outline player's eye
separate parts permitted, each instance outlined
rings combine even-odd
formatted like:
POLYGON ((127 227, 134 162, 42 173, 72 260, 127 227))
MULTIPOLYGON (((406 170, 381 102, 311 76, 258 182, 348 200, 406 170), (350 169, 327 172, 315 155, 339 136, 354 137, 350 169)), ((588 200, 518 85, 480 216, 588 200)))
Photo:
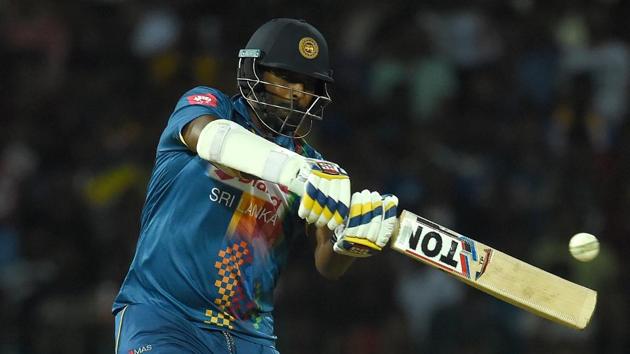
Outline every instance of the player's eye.
POLYGON ((275 70, 272 71, 274 75, 288 83, 302 83, 304 87, 304 91, 314 92, 317 86, 317 80, 311 78, 304 75, 301 75, 282 70, 275 70))
POLYGON ((275 70, 271 72, 277 77, 285 81, 291 81, 291 75, 289 72, 281 70, 275 70))

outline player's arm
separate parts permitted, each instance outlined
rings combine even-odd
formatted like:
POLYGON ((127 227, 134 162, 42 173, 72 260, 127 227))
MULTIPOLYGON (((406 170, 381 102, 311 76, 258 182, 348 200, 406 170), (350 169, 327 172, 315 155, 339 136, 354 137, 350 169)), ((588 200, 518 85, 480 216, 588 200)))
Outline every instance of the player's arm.
POLYGON ((381 196, 378 192, 372 192, 365 190, 359 193, 354 193, 350 206, 350 215, 346 222, 333 231, 323 228, 317 228, 310 225, 306 226, 306 234, 316 239, 315 254, 315 262, 317 270, 325 277, 331 279, 336 279, 345 273, 356 258, 361 257, 368 257, 381 251, 391 237, 395 227, 398 201, 397 197, 390 195, 381 196))
POLYGON ((181 135, 182 141, 190 151, 197 153, 197 145, 199 137, 204 127, 209 123, 218 119, 210 115, 204 115, 195 119, 186 125, 182 130, 181 135))
POLYGON ((333 232, 327 228, 319 228, 311 224, 306 224, 306 232, 309 238, 315 239, 315 251, 314 255, 316 268, 321 275, 328 279, 335 280, 343 275, 354 261, 356 257, 351 257, 334 252, 332 238, 333 240, 333 232))
POLYGON ((238 124, 229 120, 215 118, 208 114, 197 118, 186 125, 181 133, 182 142, 192 151, 197 153, 201 158, 271 182, 286 186, 301 198, 298 215, 309 223, 314 223, 319 227, 326 226, 332 230, 343 222, 349 212, 350 192, 350 181, 345 171, 336 164, 331 162, 306 158, 294 152, 284 148, 249 131, 238 124))

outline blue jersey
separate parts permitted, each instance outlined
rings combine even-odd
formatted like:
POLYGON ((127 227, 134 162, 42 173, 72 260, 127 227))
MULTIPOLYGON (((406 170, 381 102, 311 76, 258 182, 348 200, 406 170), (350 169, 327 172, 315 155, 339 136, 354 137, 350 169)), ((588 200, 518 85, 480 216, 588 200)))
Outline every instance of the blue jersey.
MULTIPOLYGON (((197 87, 183 95, 171 116, 158 144, 156 159, 142 213, 140 234, 134 259, 113 306, 114 313, 128 304, 152 304, 181 317, 202 328, 228 330, 262 344, 273 344, 276 338, 273 329, 273 293, 279 274, 286 263, 290 240, 297 225, 298 199, 284 187, 270 182, 243 176, 234 171, 216 166, 192 153, 182 142, 181 131, 186 124, 202 115, 211 115, 218 118, 231 120, 256 133, 245 100, 239 95, 231 99, 219 91, 206 87, 197 87)), ((307 157, 321 158, 318 152, 301 140, 282 138, 275 142, 307 157)))

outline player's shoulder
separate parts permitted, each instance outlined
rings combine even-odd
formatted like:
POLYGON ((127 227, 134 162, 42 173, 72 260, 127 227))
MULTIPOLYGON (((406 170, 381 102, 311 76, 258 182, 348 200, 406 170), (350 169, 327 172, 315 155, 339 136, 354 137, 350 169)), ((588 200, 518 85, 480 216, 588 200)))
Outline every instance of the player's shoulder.
POLYGON ((300 139, 296 145, 296 152, 301 155, 308 158, 319 159, 323 159, 323 158, 322 154, 318 151, 304 139, 300 139))
POLYGON ((221 106, 231 106, 231 101, 230 97, 218 89, 206 86, 197 86, 185 92, 180 98, 177 105, 179 108, 190 105, 198 105, 217 108, 221 106))

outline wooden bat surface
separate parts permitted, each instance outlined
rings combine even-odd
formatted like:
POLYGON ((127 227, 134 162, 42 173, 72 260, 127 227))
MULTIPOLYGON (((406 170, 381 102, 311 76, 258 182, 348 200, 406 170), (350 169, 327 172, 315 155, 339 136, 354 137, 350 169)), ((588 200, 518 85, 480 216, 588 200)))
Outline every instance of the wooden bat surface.
POLYGON ((596 306, 597 292, 593 290, 571 282, 455 232, 403 209, 390 244, 393 249, 412 258, 440 269, 454 276, 464 282, 495 297, 540 316, 561 324, 578 329, 584 329, 588 324, 596 306))

